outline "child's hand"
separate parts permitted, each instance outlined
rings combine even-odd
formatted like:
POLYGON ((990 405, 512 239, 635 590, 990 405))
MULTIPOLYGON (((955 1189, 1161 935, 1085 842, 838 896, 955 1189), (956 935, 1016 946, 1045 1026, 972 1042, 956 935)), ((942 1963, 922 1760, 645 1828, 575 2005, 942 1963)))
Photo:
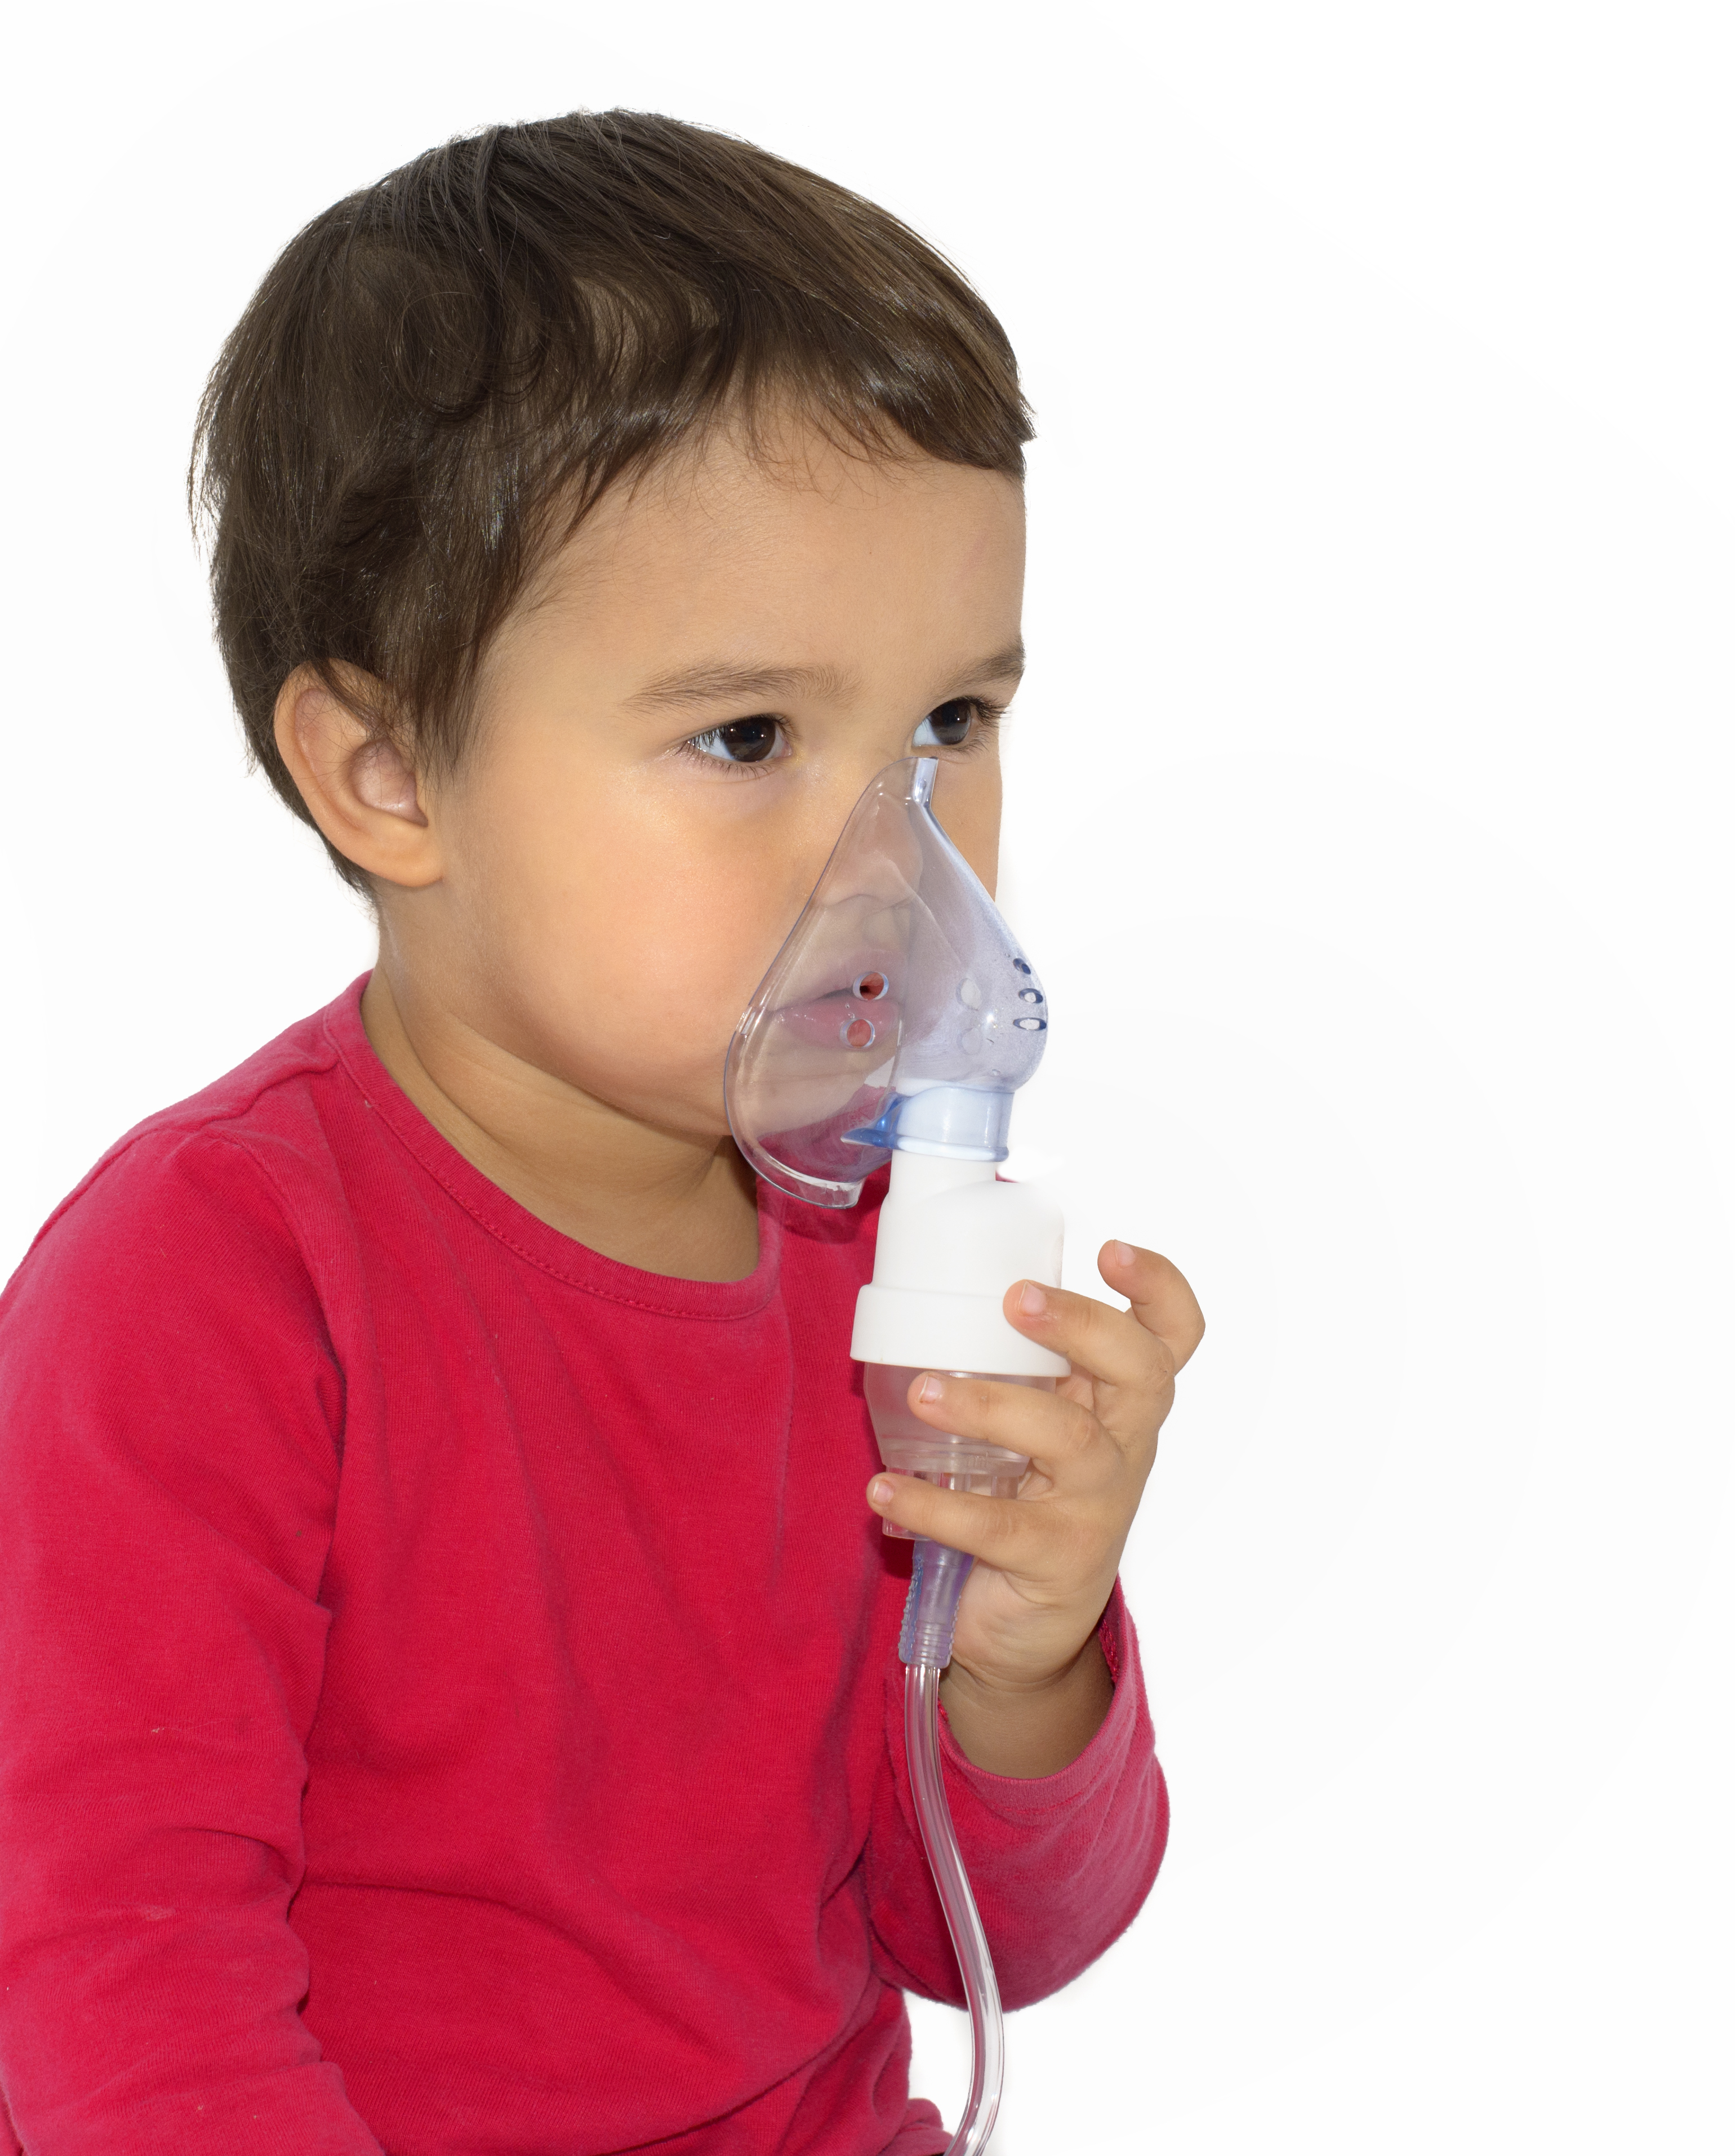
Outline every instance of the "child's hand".
POLYGON ((1004 1314, 1018 1331, 1069 1358, 1072 1372, 1052 1392, 986 1380, 917 1377, 909 1402, 916 1418, 950 1434, 986 1440, 1029 1455, 1032 1464, 1014 1500, 942 1490, 911 1476, 880 1475, 869 1486, 869 1502, 880 1516, 977 1558, 962 1598, 952 1660, 942 1690, 950 1722, 968 1757, 997 1772, 1028 1775, 1055 1772, 1083 1748, 1106 1712, 1111 1689, 1095 1635, 1174 1394, 1174 1378, 1202 1339, 1205 1322, 1187 1281, 1165 1257, 1112 1241, 1099 1255, 1099 1272, 1132 1304, 1127 1312, 1063 1290, 1016 1282, 1005 1296, 1004 1314))

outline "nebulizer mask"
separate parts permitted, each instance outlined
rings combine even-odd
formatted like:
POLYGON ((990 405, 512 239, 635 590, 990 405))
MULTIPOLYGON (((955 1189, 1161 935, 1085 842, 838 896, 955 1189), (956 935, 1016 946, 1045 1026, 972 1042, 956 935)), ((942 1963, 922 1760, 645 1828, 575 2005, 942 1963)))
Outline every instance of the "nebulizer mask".
MULTIPOLYGON (((1034 1187, 998 1181, 1014 1091, 1033 1075, 1045 1044, 1049 1012, 1041 985, 983 886, 937 821, 931 804, 938 759, 914 756, 881 771, 856 803, 816 887, 742 1019, 727 1055, 725 1096, 734 1139, 758 1175, 791 1196, 824 1207, 853 1206, 868 1175, 891 1160, 872 1280, 859 1294, 850 1354, 865 1365, 865 1391, 885 1467, 948 1487, 1012 1496, 1029 1463, 1022 1454, 937 1431, 909 1412, 907 1390, 921 1369, 1051 1388, 1069 1364, 1014 1330, 1001 1308, 1005 1291, 1020 1277, 1059 1285, 1063 1226, 1057 1208, 1034 1187)), ((938 1695, 971 1557, 919 1537, 899 1652, 906 1666, 906 1742, 917 1819, 963 1979, 974 2043, 970 2102, 946 2156, 979 2156, 992 2132, 1004 2075, 999 1998, 987 1943, 959 1855, 941 1773, 938 1695)))

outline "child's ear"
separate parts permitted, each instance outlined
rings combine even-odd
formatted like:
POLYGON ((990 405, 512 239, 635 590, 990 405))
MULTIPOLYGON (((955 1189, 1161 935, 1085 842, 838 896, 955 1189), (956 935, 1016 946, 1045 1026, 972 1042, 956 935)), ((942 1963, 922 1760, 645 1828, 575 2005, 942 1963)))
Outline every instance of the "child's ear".
POLYGON ((276 701, 274 732, 278 748, 317 827, 336 850, 369 875, 407 887, 422 887, 439 880, 443 872, 437 839, 421 804, 415 773, 395 745, 362 715, 379 689, 367 675, 355 675, 353 704, 339 699, 310 665, 303 665, 287 678, 276 701))

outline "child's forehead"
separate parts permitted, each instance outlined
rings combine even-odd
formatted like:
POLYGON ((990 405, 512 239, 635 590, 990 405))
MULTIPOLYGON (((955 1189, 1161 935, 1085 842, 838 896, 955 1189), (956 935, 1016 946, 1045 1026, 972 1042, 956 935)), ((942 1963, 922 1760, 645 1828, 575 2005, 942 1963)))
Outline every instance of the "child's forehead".
POLYGON ((711 604, 773 616, 791 613, 803 599, 844 616, 914 576, 942 577, 964 585, 1023 557, 1023 490, 1005 475, 939 460, 920 452, 878 456, 835 441, 816 425, 791 421, 770 444, 721 428, 608 490, 562 542, 550 549, 527 582, 516 619, 557 632, 590 619, 665 607, 686 613, 711 604))

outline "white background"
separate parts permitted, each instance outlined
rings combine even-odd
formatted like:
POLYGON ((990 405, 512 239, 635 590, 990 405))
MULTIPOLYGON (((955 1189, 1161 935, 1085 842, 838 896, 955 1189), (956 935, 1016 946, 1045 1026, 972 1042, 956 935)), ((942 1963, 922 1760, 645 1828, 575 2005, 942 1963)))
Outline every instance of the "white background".
MULTIPOLYGON (((1029 682, 1014 729, 1002 900, 1045 974, 1057 1018, 1048 1065, 1020 1112, 1024 1147, 1060 1165, 1075 1286, 1106 1233, 1158 1245, 1192 1276, 1210 1317, 1126 1563, 1175 1812, 1165 1871, 1133 1930, 1066 1993, 1014 2018, 999 2156, 1729 2148, 1732 1904, 1728 888, 1735 404, 1730 18, 1713 4, 1264 4, 813 7, 167 5, 61 8, 13 29, 7 103, 6 644, 0 1270, 114 1136, 225 1069, 369 963, 366 924, 306 835, 244 769, 179 494, 196 397, 217 346, 274 254, 310 215, 439 138, 488 122, 622 102, 729 127, 880 199, 959 261, 1006 321, 1034 401, 1029 682)), ((954 2113, 964 2057, 957 2016, 917 2008, 920 2081, 954 2113)))

